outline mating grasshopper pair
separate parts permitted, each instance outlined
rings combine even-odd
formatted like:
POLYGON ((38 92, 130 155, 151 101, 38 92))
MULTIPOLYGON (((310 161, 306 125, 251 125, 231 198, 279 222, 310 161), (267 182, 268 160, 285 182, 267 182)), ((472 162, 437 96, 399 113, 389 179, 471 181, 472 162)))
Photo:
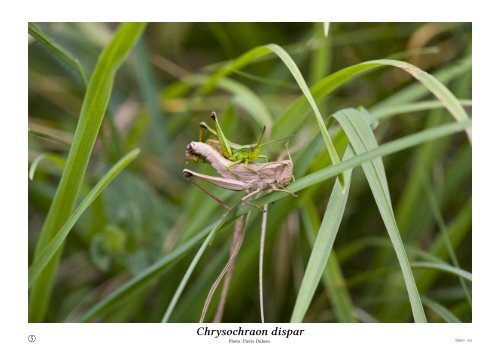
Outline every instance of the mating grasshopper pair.
MULTIPOLYGON (((248 200, 259 193, 268 190, 285 192, 293 196, 297 195, 283 188, 293 179, 293 164, 291 159, 264 163, 251 163, 258 158, 268 158, 260 154, 260 150, 262 135, 257 144, 243 146, 232 143, 226 139, 221 130, 214 113, 210 116, 215 120, 216 130, 212 130, 204 121, 200 125, 200 130, 205 129, 218 137, 218 141, 209 140, 205 143, 201 142, 191 142, 186 149, 186 162, 207 162, 217 171, 220 177, 201 174, 187 169, 183 171, 184 176, 224 207, 230 209, 227 205, 199 184, 195 179, 199 179, 229 190, 242 191, 247 193, 241 200, 246 203, 261 209, 248 200)), ((202 136, 200 131, 200 141, 202 136)))
POLYGON ((267 162, 267 156, 263 155, 260 155, 261 142, 265 131, 265 126, 264 126, 259 140, 256 144, 246 145, 239 145, 228 140, 225 136, 220 126, 215 112, 212 112, 210 116, 215 124, 215 130, 208 125, 204 121, 200 123, 199 141, 203 143, 203 130, 206 130, 218 138, 215 140, 210 139, 206 142, 217 150, 226 158, 232 162, 226 167, 230 170, 231 167, 235 165, 243 162, 245 168, 252 170, 248 165, 249 162, 253 162, 259 158, 265 158, 267 162))

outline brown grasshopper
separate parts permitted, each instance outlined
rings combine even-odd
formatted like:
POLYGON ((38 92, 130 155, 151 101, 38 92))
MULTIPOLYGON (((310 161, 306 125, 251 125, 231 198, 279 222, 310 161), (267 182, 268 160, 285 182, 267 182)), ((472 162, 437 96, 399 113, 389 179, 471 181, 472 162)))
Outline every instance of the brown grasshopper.
POLYGON ((210 163, 215 170, 219 173, 220 177, 213 176, 202 174, 186 169, 183 170, 184 176, 224 207, 230 209, 227 205, 207 190, 196 181, 195 178, 202 180, 229 190, 239 191, 243 191, 247 193, 242 199, 243 202, 259 208, 261 208, 249 202, 249 199, 261 192, 270 190, 284 192, 296 197, 297 195, 283 188, 293 179, 293 164, 291 159, 265 163, 248 163, 247 167, 242 163, 233 165, 230 170, 227 168, 231 161, 222 156, 214 147, 202 142, 191 142, 186 149, 186 160, 189 162, 205 162, 210 163))

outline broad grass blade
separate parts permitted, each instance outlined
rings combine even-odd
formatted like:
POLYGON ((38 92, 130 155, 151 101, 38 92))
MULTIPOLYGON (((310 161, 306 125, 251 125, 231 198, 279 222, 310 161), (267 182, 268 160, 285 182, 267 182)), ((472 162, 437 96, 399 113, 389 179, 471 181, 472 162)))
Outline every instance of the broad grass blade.
MULTIPOLYGON (((415 322, 426 322, 426 318, 418 291, 397 225, 393 210, 383 163, 381 158, 363 164, 362 166, 383 220, 394 248, 402 271, 408 294, 415 322)), ((346 109, 336 113, 333 115, 341 125, 356 153, 361 154, 366 152, 372 149, 376 149, 378 145, 374 135, 368 123, 366 122, 362 113, 353 109, 346 109)))
MULTIPOLYGON (((81 187, 93 147, 112 91, 115 74, 130 52, 145 28, 145 24, 139 23, 128 23, 120 26, 109 44, 103 51, 99 58, 86 92, 74 138, 70 150, 65 168, 38 240, 34 258, 36 260, 68 219, 73 209, 81 187)), ((43 270, 32 288, 29 300, 29 322, 40 322, 44 320, 51 293, 55 275, 60 259, 61 250, 60 248, 43 270)))
POLYGON ((125 156, 112 167, 110 169, 91 190, 73 212, 58 232, 50 242, 34 261, 28 272, 28 287, 31 287, 47 264, 50 260, 62 246, 68 234, 81 216, 107 186, 112 182, 114 178, 136 158, 140 152, 139 149, 135 149, 125 156))
MULTIPOLYGON (((326 267, 345 209, 350 185, 350 181, 352 170, 346 170, 344 174, 345 179, 343 188, 340 180, 336 180, 318 233, 314 244, 298 294, 290 322, 301 322, 304 317, 311 302, 312 298, 326 267)), ((352 149, 348 148, 344 157, 345 159, 349 159, 353 154, 352 149)))
POLYGON ((78 73, 85 87, 89 86, 88 85, 88 76, 87 72, 81 64, 79 60, 58 44, 43 31, 37 26, 33 23, 28 23, 28 33, 34 37, 40 43, 44 46, 50 51, 58 58, 68 65, 78 73))

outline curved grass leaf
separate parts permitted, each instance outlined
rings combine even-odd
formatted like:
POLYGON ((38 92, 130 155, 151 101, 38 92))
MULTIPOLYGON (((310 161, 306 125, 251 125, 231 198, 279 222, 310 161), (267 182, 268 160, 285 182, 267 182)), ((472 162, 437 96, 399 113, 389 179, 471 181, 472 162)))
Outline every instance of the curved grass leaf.
POLYGON ((28 30, 29 34, 33 36, 39 42, 43 45, 57 57, 72 68, 79 74, 82 81, 85 87, 89 86, 88 85, 88 75, 86 71, 81 64, 80 61, 73 56, 67 51, 59 45, 36 25, 32 23, 28 23, 28 30))
MULTIPOLYGON (((299 290, 290 322, 302 322, 326 266, 344 213, 348 195, 352 170, 346 170, 344 174, 345 179, 343 188, 340 180, 336 180, 318 233, 312 249, 304 275, 299 290)), ((348 147, 344 158, 348 159, 353 155, 353 151, 348 147)))
MULTIPOLYGON (((120 26, 109 44, 103 51, 99 58, 87 89, 80 114, 76 131, 70 150, 65 168, 38 240, 34 258, 36 260, 67 220, 73 210, 85 173, 89 160, 112 90, 115 74, 144 30, 145 25, 141 23, 128 23, 120 26)), ((44 320, 52 289, 54 278, 62 249, 60 248, 41 273, 39 278, 32 287, 29 302, 29 322, 40 322, 44 320)))
MULTIPOLYGON (((417 82, 401 90, 369 108, 372 115, 377 115, 379 110, 384 110, 387 108, 392 107, 411 102, 423 97, 428 93, 428 89, 419 82, 417 82)), ((472 57, 469 56, 455 64, 444 68, 436 72, 433 76, 442 83, 447 83, 454 79, 459 78, 469 73, 472 67, 472 57)))
POLYGON ((43 269, 63 244, 67 236, 80 217, 114 178, 137 157, 140 151, 138 148, 130 152, 114 165, 99 181, 91 190, 69 217, 64 224, 51 241, 38 256, 33 263, 28 272, 28 287, 31 287, 38 277, 43 269))
MULTIPOLYGON (((446 108, 455 119, 456 121, 461 122, 469 120, 468 115, 460 104, 457 98, 453 95, 449 89, 433 76, 417 67, 406 62, 387 59, 380 60, 372 61, 367 62, 376 64, 393 66, 402 69, 419 81, 440 101, 441 101, 446 108)), ((472 130, 470 126, 466 131, 469 141, 472 141, 472 130)))
MULTIPOLYGON (((311 92, 315 100, 320 100, 333 91, 342 85, 359 76, 370 72, 387 64, 382 60, 365 62, 344 68, 326 77, 312 87, 311 92)), ((308 108, 308 104, 305 97, 299 97, 289 108, 286 112, 276 119, 273 134, 277 136, 285 136, 297 130, 304 122, 309 112, 308 108)), ((425 86, 429 81, 422 82, 423 86, 419 83, 415 83, 403 90, 376 105, 371 109, 372 115, 377 116, 379 111, 418 99, 423 96, 428 92, 428 88, 425 86)), ((461 75, 470 70, 472 63, 470 57, 454 67, 450 67, 436 73, 435 77, 429 74, 427 75, 432 77, 437 81, 446 82, 461 75)), ((404 66, 406 62, 398 62, 404 66)), ((439 100, 444 104, 443 100, 439 100)))
POLYGON ((436 269, 450 273, 466 279, 472 282, 472 273, 456 267, 441 263, 425 262, 416 262, 411 264, 412 267, 421 268, 427 268, 436 269))
MULTIPOLYGON (((444 104, 442 102, 434 100, 435 101, 425 101, 413 103, 403 104, 398 105, 381 109, 375 114, 373 116, 380 119, 392 116, 420 111, 425 111, 435 109, 439 109, 444 108, 444 104)), ((459 100, 459 103, 463 106, 472 106, 472 100, 459 100)))
POLYGON ((442 305, 424 296, 423 298, 422 296, 422 301, 424 305, 433 311, 438 315, 445 321, 449 323, 461 323, 461 320, 452 313, 452 312, 442 305))
POLYGON ((66 161, 62 158, 54 154, 49 153, 45 153, 38 156, 33 160, 31 165, 29 171, 28 175, 30 180, 33 180, 35 172, 38 166, 42 160, 49 160, 51 161, 58 166, 61 170, 64 169, 64 168, 66 161))
MULTIPOLYGON (((273 51, 286 65, 294 77, 310 105, 313 110, 316 120, 330 156, 333 165, 340 161, 339 157, 334 147, 323 119, 316 104, 314 99, 297 66, 287 52, 277 45, 271 44, 266 46, 273 51)), ((340 175, 342 185, 343 183, 343 179, 340 175)))
POLYGON ((33 128, 35 127, 29 127, 28 130, 28 134, 34 136, 50 140, 55 142, 60 143, 67 147, 71 146, 72 138, 68 139, 62 135, 56 135, 56 134, 45 129, 41 127, 33 128))
MULTIPOLYGON (((362 166, 388 233, 395 250, 404 278, 414 318, 416 322, 426 322, 426 318, 420 298, 405 250, 401 239, 392 207, 388 185, 381 157, 371 161, 363 164, 362 166)), ((363 114, 353 109, 346 109, 333 114, 334 118, 339 122, 347 136, 356 153, 361 154, 378 146, 374 135, 369 125, 365 120, 363 114)))

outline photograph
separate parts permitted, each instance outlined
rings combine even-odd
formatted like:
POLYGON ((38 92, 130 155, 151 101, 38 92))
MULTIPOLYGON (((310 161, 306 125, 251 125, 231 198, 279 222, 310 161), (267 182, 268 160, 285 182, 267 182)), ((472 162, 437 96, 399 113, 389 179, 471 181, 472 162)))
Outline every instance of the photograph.
POLYGON ((260 336, 251 323, 269 323, 269 334, 299 339, 305 324, 368 323, 472 323, 472 22, 29 22, 27 51, 28 121, 28 244, 28 323, 202 323, 193 330, 199 335, 225 336, 236 329, 223 330, 224 323, 237 323, 248 337, 260 336))

